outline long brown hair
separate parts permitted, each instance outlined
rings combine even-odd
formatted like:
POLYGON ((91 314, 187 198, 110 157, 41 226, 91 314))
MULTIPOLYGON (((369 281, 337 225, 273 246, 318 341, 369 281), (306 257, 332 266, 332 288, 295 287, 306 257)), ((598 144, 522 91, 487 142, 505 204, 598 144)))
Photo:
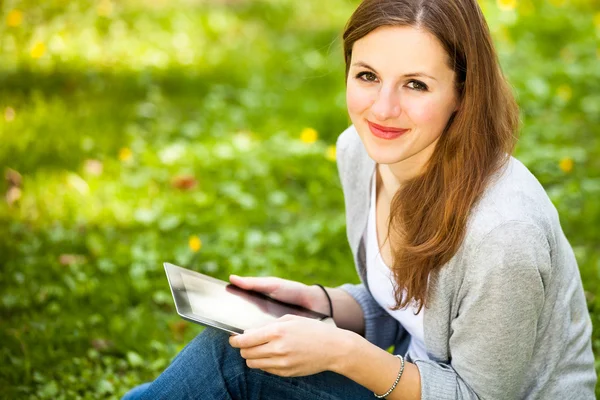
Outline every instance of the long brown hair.
POLYGON ((421 308, 426 305, 429 294, 428 285, 434 283, 439 269, 453 257, 464 239, 469 213, 482 194, 491 176, 507 162, 515 146, 519 121, 519 111, 511 90, 501 70, 488 27, 476 0, 363 0, 348 22, 343 36, 347 78, 351 60, 353 44, 372 31, 382 26, 410 26, 428 31, 439 40, 447 54, 449 67, 455 72, 455 88, 459 101, 459 108, 450 118, 431 156, 420 175, 404 183, 392 199, 388 229, 393 256, 392 271, 396 282, 395 309, 404 308, 413 301, 421 308))

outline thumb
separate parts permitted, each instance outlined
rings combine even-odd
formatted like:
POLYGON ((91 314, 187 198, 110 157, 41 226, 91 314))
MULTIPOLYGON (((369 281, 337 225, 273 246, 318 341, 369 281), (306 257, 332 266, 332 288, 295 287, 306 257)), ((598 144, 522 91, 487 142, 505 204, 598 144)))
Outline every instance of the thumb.
POLYGON ((280 317, 274 322, 284 322, 301 318, 302 317, 290 314, 286 314, 281 317, 280 317))

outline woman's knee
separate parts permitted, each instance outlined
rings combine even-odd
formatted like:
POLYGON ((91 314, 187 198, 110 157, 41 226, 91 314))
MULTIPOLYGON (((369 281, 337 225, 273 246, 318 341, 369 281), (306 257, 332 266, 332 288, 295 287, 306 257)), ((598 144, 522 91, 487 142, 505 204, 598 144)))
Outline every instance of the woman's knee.
POLYGON ((168 398, 177 396, 187 398, 221 398, 221 393, 227 393, 229 384, 243 378, 245 363, 237 350, 229 345, 227 333, 213 329, 207 328, 187 345, 175 358, 166 370, 157 378, 143 395, 146 398, 168 398))
POLYGON ((207 328, 194 338, 186 347, 185 351, 190 352, 199 357, 208 357, 215 361, 219 361, 224 357, 235 351, 236 350, 229 345, 229 334, 223 331, 213 328, 207 328))
POLYGON ((130 390, 125 394, 121 400, 140 400, 148 387, 150 386, 151 382, 148 382, 137 386, 130 390))
POLYGON ((238 374, 245 365, 245 361, 241 357, 238 350, 232 347, 229 343, 229 334, 223 331, 213 328, 207 328, 194 338, 175 358, 168 369, 177 370, 179 374, 184 375, 190 374, 195 376, 220 374, 226 378, 232 374, 238 374))

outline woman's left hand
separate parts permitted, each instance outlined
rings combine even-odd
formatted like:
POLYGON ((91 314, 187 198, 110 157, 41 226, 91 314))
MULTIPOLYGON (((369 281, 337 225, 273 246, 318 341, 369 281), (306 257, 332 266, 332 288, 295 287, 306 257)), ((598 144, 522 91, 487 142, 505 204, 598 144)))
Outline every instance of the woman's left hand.
POLYGON ((352 333, 317 320, 291 315, 285 315, 274 322, 260 328, 246 330, 243 334, 231 336, 228 340, 232 346, 240 349, 248 367, 260 369, 273 374, 285 377, 291 377, 311 375, 328 370, 334 370, 337 363, 344 351, 343 347, 352 333))

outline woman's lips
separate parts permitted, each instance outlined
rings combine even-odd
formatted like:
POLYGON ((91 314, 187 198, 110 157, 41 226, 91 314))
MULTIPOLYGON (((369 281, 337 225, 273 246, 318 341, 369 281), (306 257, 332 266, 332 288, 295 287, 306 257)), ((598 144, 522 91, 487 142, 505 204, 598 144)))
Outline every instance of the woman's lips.
POLYGON ((367 121, 370 129, 373 135, 377 137, 382 139, 391 140, 396 138, 407 132, 410 129, 403 129, 386 127, 379 125, 373 123, 369 121, 367 121))

